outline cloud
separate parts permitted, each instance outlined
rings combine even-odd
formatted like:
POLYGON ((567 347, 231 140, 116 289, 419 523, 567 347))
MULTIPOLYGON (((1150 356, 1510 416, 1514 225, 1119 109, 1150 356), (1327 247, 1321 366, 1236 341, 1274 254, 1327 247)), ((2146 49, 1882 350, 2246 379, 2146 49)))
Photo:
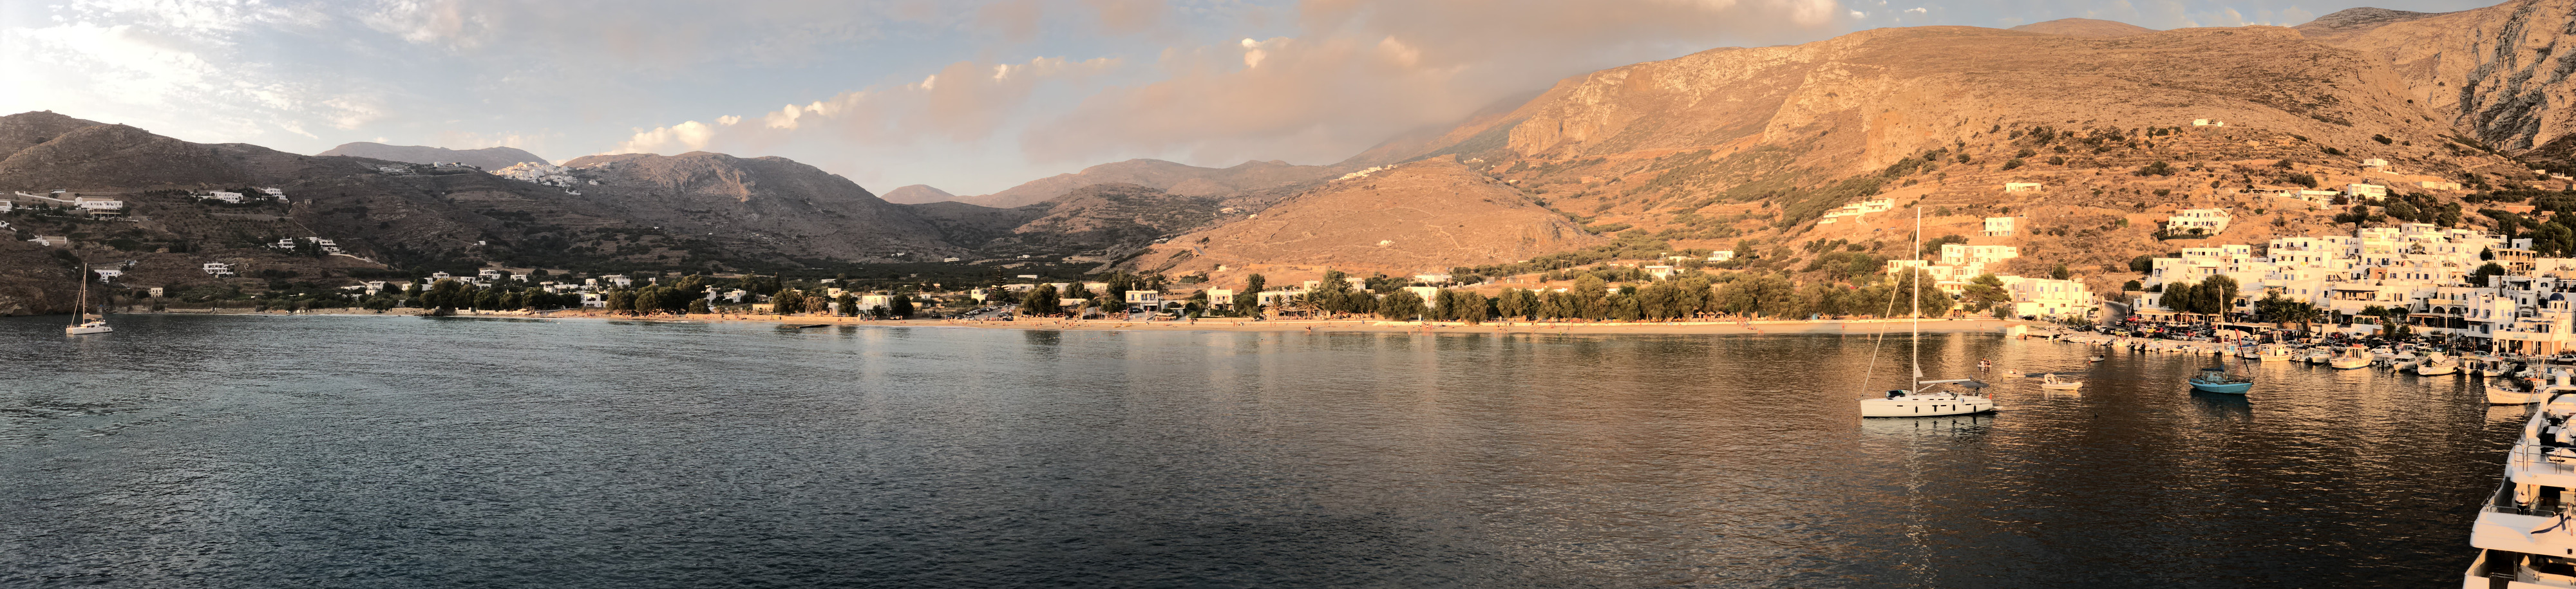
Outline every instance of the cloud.
POLYGON ((989 137, 1025 105, 1041 83, 1084 79, 1113 70, 1120 62, 1105 58, 1077 61, 1052 56, 1016 63, 956 62, 914 83, 852 91, 802 105, 789 105, 755 116, 720 116, 711 124, 693 120, 674 125, 637 130, 633 136, 605 153, 655 153, 706 149, 712 144, 760 148, 778 144, 802 132, 825 130, 834 132, 841 141, 898 144, 930 137, 968 143, 989 137))

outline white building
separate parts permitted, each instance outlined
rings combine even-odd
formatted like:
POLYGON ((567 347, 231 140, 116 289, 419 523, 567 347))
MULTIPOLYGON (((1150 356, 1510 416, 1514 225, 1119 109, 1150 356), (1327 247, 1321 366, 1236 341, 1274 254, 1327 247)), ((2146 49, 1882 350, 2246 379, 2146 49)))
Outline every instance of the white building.
POLYGON ((2200 229, 2202 234, 2215 235, 2224 231, 2233 217, 2224 209, 2185 209, 2177 212, 2167 220, 2165 227, 2168 233, 2189 233, 2194 229, 2200 229))
POLYGON ((198 198, 216 200, 232 204, 239 204, 244 202, 244 195, 236 192, 220 191, 213 191, 207 194, 198 196, 198 198))
POLYGON ((2005 193, 2019 193, 2038 192, 2044 190, 2044 184, 2040 183, 2007 183, 2003 185, 2005 193))
POLYGON ((1735 257, 1735 252, 1730 250, 1713 252, 1705 261, 1714 263, 1730 261, 1735 257))
POLYGON ((2001 278, 2012 297, 2012 315, 2020 317, 2069 318, 2089 318, 2098 313, 2098 305, 2087 287, 2080 281, 2010 276, 2001 278))
POLYGON ((1993 237, 2011 236, 2015 233, 2016 217, 1989 217, 1984 220, 1984 229, 1982 233, 1984 236, 1993 237))
POLYGON ((60 247, 69 245, 70 241, 68 237, 62 236, 46 236, 40 235, 27 241, 46 247, 60 247))
POLYGON ((2344 195, 2356 198, 2367 198, 2374 201, 2383 200, 2388 196, 2388 190, 2386 186, 2382 185, 2359 183, 2354 183, 2344 186, 2344 195))
POLYGON ((1124 292, 1124 302, 1131 307, 1152 308, 1158 308, 1162 306, 1163 302, 1162 294, 1158 291, 1150 290, 1130 290, 1124 292))
POLYGON ((201 270, 207 274, 220 277, 236 275, 230 264, 219 262, 208 262, 203 264, 201 270))
POLYGON ((2426 181, 2422 181, 2417 183, 2420 188, 2430 190, 2460 191, 2462 188, 2461 184, 2456 182, 2426 181))

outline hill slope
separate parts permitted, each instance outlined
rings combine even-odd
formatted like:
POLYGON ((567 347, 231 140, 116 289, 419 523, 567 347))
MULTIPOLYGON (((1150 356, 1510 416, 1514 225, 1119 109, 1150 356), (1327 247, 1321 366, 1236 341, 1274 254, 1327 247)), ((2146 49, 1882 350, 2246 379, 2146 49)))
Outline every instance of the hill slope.
POLYGON ((692 152, 671 156, 631 154, 585 156, 566 163, 583 171, 601 184, 584 188, 585 201, 617 211, 619 216, 674 232, 741 244, 767 244, 791 255, 850 260, 897 260, 963 252, 937 239, 938 229, 900 207, 884 201, 848 179, 781 157, 742 158, 709 152, 692 152))
POLYGON ((2357 8, 2328 15, 2298 29, 2323 43, 2360 52, 2400 76, 2404 99, 2421 103, 2434 119, 2493 148, 2564 165, 2576 163, 2576 87, 2566 82, 2576 63, 2554 51, 2576 34, 2567 24, 2576 21, 2576 0, 2519 0, 2482 9, 2436 14, 2357 8))
POLYGON ((447 162, 461 163, 489 170, 498 170, 522 162, 550 163, 545 159, 520 149, 508 147, 495 147, 467 150, 461 150, 424 146, 397 146, 368 142, 351 142, 320 153, 317 156, 347 156, 419 164, 429 164, 447 162))
POLYGON ((918 204, 957 201, 957 196, 929 185, 914 184, 896 188, 881 195, 882 199, 894 204, 918 204))
POLYGON ((1259 214, 1172 239, 1139 257, 1133 265, 1144 270, 1177 273, 1206 272, 1220 265, 1280 264, 1324 266, 1403 273, 1523 260, 1540 255, 1607 243, 1526 196, 1452 161, 1428 160, 1381 171, 1365 177, 1337 181, 1282 201, 1259 214))
POLYGON ((2076 37, 2105 38, 2127 37, 2157 32, 2153 29, 2115 21, 2080 18, 2067 18, 2012 27, 2008 30, 2076 37))
POLYGON ((1136 159, 1093 166, 1076 173, 1057 175, 1028 182, 993 194, 955 199, 961 202, 999 208, 1010 208, 1039 203, 1062 196, 1082 187, 1100 184, 1128 184, 1153 188, 1182 196, 1221 196, 1239 193, 1306 186, 1338 174, 1335 167, 1293 165, 1278 161, 1252 161, 1228 168, 1205 168, 1152 159, 1136 159))

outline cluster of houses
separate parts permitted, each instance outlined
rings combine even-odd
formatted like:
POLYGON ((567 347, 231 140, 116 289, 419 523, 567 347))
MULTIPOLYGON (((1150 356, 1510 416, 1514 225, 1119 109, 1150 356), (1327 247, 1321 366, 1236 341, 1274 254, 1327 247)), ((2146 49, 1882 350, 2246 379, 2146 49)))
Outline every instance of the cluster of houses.
POLYGON ((575 176, 570 168, 537 162, 523 162, 492 172, 499 176, 563 189, 569 194, 580 194, 573 187, 586 184, 597 185, 598 181, 581 179, 575 176))
MULTIPOLYGON (((2018 247, 2002 245, 1972 245, 1943 243, 1938 259, 1892 260, 1887 263, 1886 273, 1893 274, 1919 268, 1929 285, 1955 297, 1964 295, 1972 282, 1980 276, 1991 273, 2004 262, 2019 257, 2018 247)), ((1996 274, 2002 288, 2010 297, 2009 314, 2019 317, 2089 319, 2098 315, 2099 305, 2089 288, 2079 281, 1996 274)), ((2010 217, 1988 219, 1990 229, 2001 219, 2008 232, 2010 217)))
POLYGON ((281 239, 271 246, 277 249, 292 251, 300 248, 307 244, 314 245, 324 252, 330 254, 341 254, 346 253, 332 240, 323 238, 318 237, 290 238, 281 239))
MULTIPOLYGON (((2195 318, 2163 304, 2164 286, 2226 276, 2239 285, 2239 297, 2229 303, 2236 312, 2251 312, 2255 301, 2272 294, 2316 306, 2332 323, 2346 323, 2373 307, 2404 312, 2406 325, 2415 333, 2460 338, 2516 353, 2558 354, 2576 342, 2576 307, 2571 307, 2571 293, 2576 293, 2576 259, 2535 257, 2528 239, 2507 240, 2500 236, 2425 224, 2406 224, 2391 228, 2362 228, 2350 236, 2289 237, 2271 240, 2260 249, 2242 244, 2183 249, 2178 257, 2156 258, 2140 292, 2129 293, 2139 304, 2136 313, 2147 319, 2195 318), (2478 269, 2494 263, 2503 273, 2482 277, 2478 269)), ((2363 334, 2377 328, 2366 325, 2349 329, 2363 334)))
POLYGON ((11 212, 19 208, 48 208, 69 209, 96 218, 122 217, 126 212, 126 206, 123 200, 99 197, 81 196, 70 193, 66 190, 54 190, 44 195, 14 191, 5 199, 0 199, 0 212, 11 212))
POLYGON ((254 195, 229 191, 212 191, 192 192, 191 196, 203 200, 210 200, 222 202, 229 204, 239 204, 264 200, 273 200, 279 203, 290 202, 287 196, 280 188, 259 188, 254 195))

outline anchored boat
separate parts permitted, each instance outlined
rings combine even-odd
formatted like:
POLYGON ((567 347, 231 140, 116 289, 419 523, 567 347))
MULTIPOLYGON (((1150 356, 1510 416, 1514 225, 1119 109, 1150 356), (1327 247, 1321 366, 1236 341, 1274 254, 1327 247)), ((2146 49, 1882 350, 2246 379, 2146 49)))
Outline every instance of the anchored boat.
POLYGON ((2194 390, 2222 394, 2245 395, 2255 381, 2248 377, 2232 375, 2223 367, 2213 367, 2202 370, 2199 376, 2193 377, 2187 381, 2194 390))
MULTIPOLYGON (((1992 398, 1976 392, 1988 385, 1973 379, 1924 380, 1920 356, 1920 293, 1923 280, 1922 270, 1918 267, 1913 270, 1914 309, 1912 355, 1914 389, 1888 390, 1883 398, 1867 398, 1859 400, 1863 417, 1924 417, 1975 414, 1995 411, 1997 407, 1992 398), (1941 389, 1941 385, 1956 385, 1967 392, 1955 392, 1941 389)), ((1921 231, 1921 209, 1916 207, 1916 251, 1920 251, 1921 231)), ((1897 295, 1891 291, 1891 299, 1897 295)))

